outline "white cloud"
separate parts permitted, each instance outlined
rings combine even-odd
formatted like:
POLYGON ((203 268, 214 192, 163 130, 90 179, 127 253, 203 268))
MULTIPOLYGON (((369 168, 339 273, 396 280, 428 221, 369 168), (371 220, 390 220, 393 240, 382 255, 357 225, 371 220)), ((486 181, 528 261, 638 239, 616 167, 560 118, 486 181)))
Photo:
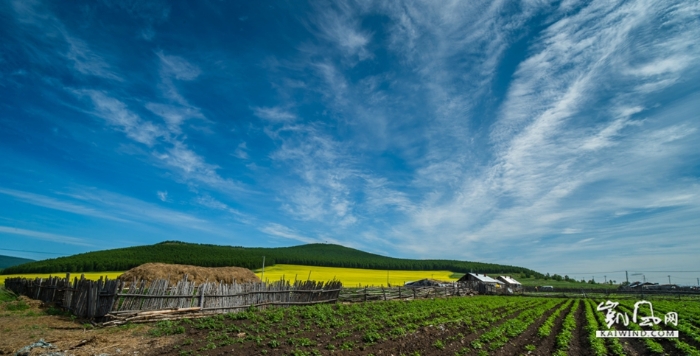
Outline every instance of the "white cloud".
POLYGON ((175 79, 189 81, 196 79, 201 74, 201 70, 197 66, 192 64, 188 61, 181 57, 172 55, 167 55, 162 52, 156 52, 160 60, 162 74, 169 77, 174 77, 175 79))
POLYGON ((123 79, 114 72, 107 63, 106 61, 92 51, 90 49, 86 43, 79 39, 71 36, 66 33, 63 35, 69 46, 69 50, 65 57, 74 62, 74 68, 83 74, 96 76, 112 80, 123 81, 123 79))
POLYGON ((106 213, 97 209, 91 207, 87 207, 73 202, 69 202, 46 196, 27 192, 0 188, 0 194, 8 195, 26 203, 47 208, 58 210, 80 215, 89 216, 122 222, 128 221, 114 215, 106 213))
MULTIPOLYGON (((673 208, 689 213, 699 207, 689 202, 695 194, 676 194, 688 190, 692 181, 668 185, 674 171, 683 166, 683 155, 697 156, 690 147, 690 137, 697 137, 697 125, 691 123, 698 114, 690 114, 690 98, 680 107, 648 109, 657 103, 648 103, 645 96, 617 87, 609 91, 600 83, 623 83, 624 87, 633 91, 643 83, 657 83, 689 70, 687 60, 667 61, 668 53, 681 54, 676 48, 688 48, 678 43, 691 43, 694 34, 669 31, 675 39, 638 36, 662 12, 657 5, 636 3, 618 6, 603 2, 594 3, 560 22, 554 22, 529 48, 530 57, 519 64, 497 121, 491 128, 489 160, 480 166, 458 151, 470 152, 469 133, 446 125, 456 136, 436 131, 443 142, 439 145, 429 145, 425 160, 417 162, 412 188, 423 188, 414 195, 398 195, 406 213, 406 224, 385 235, 396 241, 397 249, 425 258, 440 252, 454 257, 455 251, 468 251, 461 258, 503 258, 492 251, 553 236, 565 246, 573 233, 592 250, 607 255, 619 253, 601 250, 600 239, 591 237, 612 224, 607 217, 647 206, 651 209, 673 208), (656 70, 634 63, 636 54, 627 51, 637 45, 647 49, 645 62, 660 64, 656 70), (450 142, 450 137, 462 137, 462 142, 450 142), (431 236, 429 247, 423 236, 431 236), (652 207, 657 201, 662 207, 652 207)), ((394 38, 394 50, 406 49, 426 35, 416 31, 427 16, 406 11, 399 30, 407 32, 394 38)), ((456 95, 448 90, 437 96, 449 107, 456 95)), ((414 54, 412 63, 420 63, 441 53, 414 54)), ((557 251, 541 246, 536 254, 545 256, 557 251)), ((610 234, 612 241, 632 233, 621 227, 618 236, 610 234)), ((458 122, 448 109, 445 123, 458 122)), ((467 88, 464 92, 479 99, 481 93, 467 88)), ((651 242, 656 233, 649 233, 643 240, 651 242)), ((474 33, 476 43, 486 33, 474 33)), ((457 106, 466 111, 468 121, 470 106, 457 106)), ((648 227, 662 228, 660 221, 648 227)), ((697 60, 697 50, 689 51, 697 60)), ((521 256, 529 264, 535 260, 521 256)), ((485 64, 482 73, 489 73, 485 64)))
POLYGON ((161 201, 166 202, 168 197, 168 192, 166 191, 158 191, 157 194, 158 197, 161 201))
POLYGON ((177 105, 172 105, 156 103, 147 103, 145 106, 148 110, 164 119, 170 131, 174 133, 179 134, 181 131, 180 127, 184 121, 192 118, 205 119, 198 108, 189 107, 185 107, 177 105))
POLYGON ((244 160, 246 160, 250 158, 247 152, 247 147, 246 142, 243 142, 239 144, 234 152, 234 156, 244 160))
POLYGON ((136 141, 147 145, 152 146, 156 143, 158 138, 167 136, 165 130, 149 121, 141 119, 140 117, 128 109, 124 103, 99 91, 89 90, 75 91, 76 94, 84 94, 90 97, 96 110, 95 115, 104 119, 111 125, 118 127, 121 131, 125 132, 128 137, 136 141))
POLYGON ((6 226, 0 226, 0 233, 19 235, 41 240, 62 243, 79 246, 95 246, 88 243, 84 239, 70 236, 56 234, 37 231, 31 230, 22 229, 6 226))
POLYGON ((372 54, 366 48, 372 37, 371 33, 362 30, 360 22, 353 10, 348 3, 341 2, 337 2, 333 4, 340 8, 327 8, 317 7, 317 15, 313 20, 319 32, 319 36, 329 42, 338 47, 345 56, 355 56, 361 61, 371 58, 372 54))
POLYGON ((262 119, 263 119, 275 122, 283 122, 292 121, 296 119, 295 115, 279 107, 252 107, 254 115, 262 119))
POLYGON ((285 226, 275 223, 271 223, 259 230, 269 235, 285 238, 305 243, 318 243, 319 240, 303 236, 299 234, 293 230, 285 226))

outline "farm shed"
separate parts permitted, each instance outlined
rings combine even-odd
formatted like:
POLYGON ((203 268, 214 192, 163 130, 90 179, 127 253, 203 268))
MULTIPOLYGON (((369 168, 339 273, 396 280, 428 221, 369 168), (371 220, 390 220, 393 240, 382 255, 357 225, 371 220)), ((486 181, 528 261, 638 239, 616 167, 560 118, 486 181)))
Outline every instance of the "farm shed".
POLYGON ((442 287, 447 286, 452 284, 449 282, 442 281, 431 279, 425 278, 427 279, 423 279, 416 281, 404 283, 406 287, 442 287))
POLYGON ((463 282, 474 281, 486 284, 494 285, 498 285, 499 286, 505 284, 502 282, 494 279, 488 276, 483 274, 473 273, 467 273, 457 281, 459 282, 463 282))
POLYGON ((520 289, 522 288, 522 284, 513 278, 509 276, 500 276, 496 279, 502 282, 508 287, 514 289, 520 289))
POLYGON ((500 276, 496 279, 504 283, 506 287, 506 291, 508 294, 512 294, 515 292, 521 292, 523 291, 522 284, 510 276, 500 276))
POLYGON ((658 285, 658 283, 645 282, 643 283, 639 281, 637 281, 625 286, 621 286, 620 289, 648 289, 658 285))
POLYGON ((495 294, 504 293, 505 289, 501 287, 503 287, 504 283, 483 274, 473 273, 468 273, 458 280, 458 283, 478 283, 478 290, 480 294, 495 294))

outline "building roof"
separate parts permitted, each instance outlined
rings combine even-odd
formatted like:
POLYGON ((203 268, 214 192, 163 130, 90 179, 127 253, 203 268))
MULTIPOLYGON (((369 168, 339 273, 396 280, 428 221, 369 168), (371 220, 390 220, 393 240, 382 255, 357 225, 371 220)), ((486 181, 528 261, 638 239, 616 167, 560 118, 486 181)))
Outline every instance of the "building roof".
POLYGON ((473 278, 485 283, 503 283, 501 282, 483 274, 471 273, 466 274, 469 275, 473 277, 473 278))
POLYGON ((438 286, 446 284, 449 284, 450 282, 441 281, 433 279, 429 279, 427 278, 421 280, 409 282, 405 283, 405 286, 438 286))
POLYGON ((514 284, 521 285, 521 283, 509 276, 499 276, 498 278, 504 282, 505 282, 508 284, 514 284))

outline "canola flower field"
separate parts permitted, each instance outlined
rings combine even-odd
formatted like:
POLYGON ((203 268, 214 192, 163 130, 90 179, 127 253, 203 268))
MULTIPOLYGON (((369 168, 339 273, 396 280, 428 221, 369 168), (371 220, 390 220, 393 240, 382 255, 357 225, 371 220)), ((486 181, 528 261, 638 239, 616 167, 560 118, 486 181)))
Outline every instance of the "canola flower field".
POLYGON ((344 287, 369 286, 375 286, 402 285, 407 282, 428 278, 444 281, 456 281, 457 279, 449 277, 454 273, 450 271, 418 271, 396 270, 378 270, 346 268, 277 264, 273 266, 265 268, 264 277, 261 269, 254 271, 257 276, 264 280, 273 281, 278 280, 283 278, 287 280, 308 280, 325 281, 336 279, 342 282, 344 287))
MULTIPOLYGON (((449 271, 414 271, 376 270, 345 268, 278 264, 264 269, 264 280, 275 281, 284 278, 291 281, 296 279, 301 280, 309 279, 319 281, 326 281, 334 279, 340 280, 345 287, 364 286, 375 286, 402 285, 406 282, 414 281, 426 278, 430 278, 445 281, 456 281, 456 279, 449 277, 454 273, 449 271)), ((18 277, 31 278, 47 278, 51 276, 65 276, 65 273, 54 273, 50 274, 26 274, 0 275, 0 284, 4 284, 4 279, 18 277)), ((84 272, 86 279, 97 280, 101 277, 106 276, 110 279, 115 279, 124 272, 116 271, 112 272, 84 272)), ((262 269, 254 271, 257 276, 263 279, 262 269)), ((71 273, 71 277, 80 277, 80 272, 71 273)))

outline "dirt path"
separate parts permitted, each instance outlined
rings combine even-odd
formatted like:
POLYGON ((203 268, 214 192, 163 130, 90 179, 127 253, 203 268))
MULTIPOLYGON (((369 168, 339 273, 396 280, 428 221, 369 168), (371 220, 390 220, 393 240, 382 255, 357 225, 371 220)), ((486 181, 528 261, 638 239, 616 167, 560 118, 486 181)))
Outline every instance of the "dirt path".
POLYGON ((569 356, 586 356, 590 354, 590 343, 588 339, 588 334, 585 328, 586 324, 584 300, 581 300, 578 308, 575 312, 576 328, 573 335, 568 353, 569 356))

